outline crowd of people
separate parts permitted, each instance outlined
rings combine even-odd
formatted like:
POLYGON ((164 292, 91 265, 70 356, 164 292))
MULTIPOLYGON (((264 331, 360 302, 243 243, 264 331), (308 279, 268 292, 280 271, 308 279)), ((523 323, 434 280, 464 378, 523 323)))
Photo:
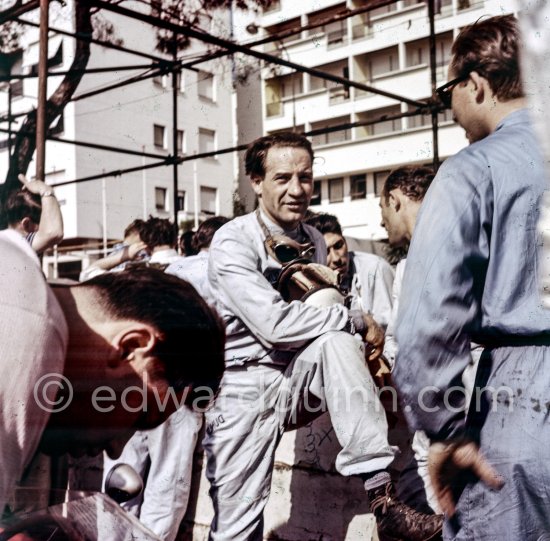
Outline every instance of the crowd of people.
POLYGON ((36 451, 104 453, 104 474, 119 462, 129 464, 144 478, 144 492, 122 505, 163 540, 174 541, 189 500, 193 454, 201 435, 214 514, 209 537, 212 541, 262 540, 263 512, 270 494, 275 452, 284 432, 305 425, 327 411, 341 447, 334 466, 341 475, 361 477, 381 540, 540 541, 550 534, 548 391, 550 387, 550 313, 543 307, 538 280, 540 203, 547 186, 544 162, 526 107, 520 71, 520 38, 516 18, 498 15, 463 28, 453 44, 448 83, 437 91, 465 132, 471 145, 446 160, 437 172, 427 166, 401 166, 390 173, 380 197, 382 221, 391 247, 411 247, 394 270, 383 257, 350 250, 337 217, 308 210, 313 193, 313 150, 309 139, 294 133, 269 134, 249 144, 244 163, 259 204, 253 212, 236 218, 212 217, 178 241, 174 224, 160 218, 133 221, 125 230, 123 243, 82 272, 81 283, 49 286, 41 273, 36 253, 59 240, 62 223, 53 190, 40 181, 21 180, 25 189, 8 199, 10 229, 0 232, 1 339, 6 348, 0 367, 0 456, 0 507, 10 503, 10 495, 36 451), (389 406, 382 393, 395 388, 399 399, 389 406), (144 387, 140 396, 127 394, 129 386, 144 387), (139 407, 144 394, 149 407, 139 407))

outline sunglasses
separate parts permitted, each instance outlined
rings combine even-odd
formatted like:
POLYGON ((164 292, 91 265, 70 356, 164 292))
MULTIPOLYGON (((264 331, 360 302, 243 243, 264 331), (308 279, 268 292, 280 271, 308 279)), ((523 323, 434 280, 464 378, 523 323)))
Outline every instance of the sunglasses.
POLYGON ((264 244, 267 252, 270 256, 282 265, 287 265, 297 260, 304 259, 311 260, 315 253, 315 247, 312 242, 301 244, 286 236, 278 234, 272 235, 260 216, 259 210, 257 208, 256 215, 259 223, 265 236, 265 240, 264 244))
POLYGON ((445 108, 450 109, 452 105, 452 93, 456 85, 468 79, 472 70, 459 77, 455 78, 441 86, 436 89, 436 92, 440 100, 445 107, 445 108))

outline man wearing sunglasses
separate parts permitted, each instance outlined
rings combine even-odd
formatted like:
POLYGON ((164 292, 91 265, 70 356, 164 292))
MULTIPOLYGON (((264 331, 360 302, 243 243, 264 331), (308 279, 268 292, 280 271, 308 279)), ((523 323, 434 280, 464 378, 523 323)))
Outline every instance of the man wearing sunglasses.
POLYGON ((536 541, 550 533, 549 495, 550 471, 547 451, 550 446, 550 426, 548 422, 548 390, 550 386, 550 312, 543 309, 537 286, 540 244, 536 226, 543 192, 547 189, 542 157, 525 107, 519 67, 519 30, 513 15, 488 18, 463 29, 453 44, 448 83, 442 91, 450 102, 457 122, 465 129, 470 145, 441 165, 420 210, 407 260, 396 332, 399 350, 393 375, 408 407, 412 428, 425 431, 432 442, 429 461, 434 489, 447 518, 443 537, 455 540, 487 539, 536 541), (470 342, 484 345, 468 415, 461 374, 471 361, 470 342))
POLYGON ((312 144, 304 137, 290 132, 261 137, 250 145, 245 156, 246 170, 259 201, 259 210, 233 220, 217 231, 210 248, 209 277, 212 299, 226 326, 226 370, 220 393, 212 408, 206 412, 206 434, 204 445, 207 455, 207 471, 215 513, 210 534, 212 540, 261 540, 263 536, 263 511, 270 492, 275 450, 284 431, 308 423, 324 411, 329 411, 334 429, 343 448, 336 460, 336 469, 344 475, 357 475, 363 478, 382 539, 429 540, 440 533, 441 518, 417 513, 396 500, 386 468, 394 459, 394 449, 388 444, 386 419, 371 375, 366 365, 363 341, 352 335, 358 333, 370 346, 367 362, 376 362, 383 347, 383 332, 373 319, 360 311, 350 311, 342 305, 319 308, 300 301, 286 302, 274 286, 283 268, 297 259, 326 264, 326 247, 320 232, 302 223, 313 193, 312 144))

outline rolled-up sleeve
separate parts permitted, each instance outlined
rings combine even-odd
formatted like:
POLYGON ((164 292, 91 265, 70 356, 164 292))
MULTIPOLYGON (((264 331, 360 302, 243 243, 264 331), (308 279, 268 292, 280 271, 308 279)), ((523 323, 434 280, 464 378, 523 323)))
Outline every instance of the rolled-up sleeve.
POLYGON ((470 341, 480 324, 480 306, 489 254, 490 227, 492 210, 490 175, 483 165, 483 160, 471 154, 465 158, 456 156, 447 160, 440 170, 423 203, 417 222, 406 265, 396 327, 396 336, 399 350, 393 375, 402 396, 406 412, 413 429, 425 430, 431 439, 440 440, 459 436, 464 429, 465 417, 464 411, 465 397, 460 376, 470 361, 470 341))

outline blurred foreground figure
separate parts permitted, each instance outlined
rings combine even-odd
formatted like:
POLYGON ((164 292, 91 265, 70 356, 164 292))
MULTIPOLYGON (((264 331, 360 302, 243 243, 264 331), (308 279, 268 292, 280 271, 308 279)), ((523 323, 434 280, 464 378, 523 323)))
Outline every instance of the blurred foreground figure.
POLYGON ((4 506, 15 484, 38 447, 46 453, 98 454, 103 449, 114 455, 135 430, 155 427, 165 420, 182 401, 190 405, 197 397, 196 389, 201 387, 201 398, 211 398, 217 390, 223 371, 224 331, 220 321, 192 287, 177 278, 150 268, 137 269, 131 272, 107 273, 75 286, 48 286, 40 269, 37 256, 22 236, 13 230, 0 231, 0 371, 0 510, 4 506))
POLYGON ((409 409, 412 429, 425 430, 432 443, 429 460, 434 489, 448 520, 444 532, 445 539, 536 541, 550 531, 550 498, 546 487, 550 484, 548 401, 550 382, 550 312, 543 309, 537 283, 540 241, 537 231, 539 207, 546 183, 543 159, 525 106, 519 68, 519 33, 516 19, 511 15, 485 19, 463 29, 453 44, 448 83, 438 90, 443 102, 451 105, 458 123, 464 128, 471 145, 444 162, 429 189, 417 219, 405 271, 396 332, 399 349, 393 376, 409 409), (484 346, 468 416, 462 374, 471 361, 471 341, 484 346))

